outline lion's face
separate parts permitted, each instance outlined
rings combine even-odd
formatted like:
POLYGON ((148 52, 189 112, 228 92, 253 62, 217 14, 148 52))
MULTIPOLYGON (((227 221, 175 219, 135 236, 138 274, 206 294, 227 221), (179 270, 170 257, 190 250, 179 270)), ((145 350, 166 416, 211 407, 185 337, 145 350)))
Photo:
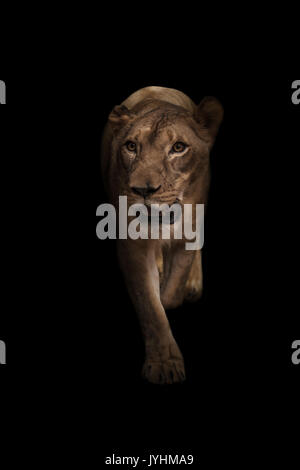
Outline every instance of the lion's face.
MULTIPOLYGON (((110 115, 110 121, 114 126, 115 134, 114 149, 124 171, 122 193, 128 197, 130 204, 141 202, 147 205, 154 204, 164 204, 183 203, 201 176, 207 174, 209 162, 209 152, 216 134, 210 115, 210 122, 203 112, 196 117, 182 108, 164 103, 156 105, 151 108, 144 108, 140 111, 130 111, 123 107, 116 107, 110 115)), ((215 99, 214 103, 221 106, 215 99)))

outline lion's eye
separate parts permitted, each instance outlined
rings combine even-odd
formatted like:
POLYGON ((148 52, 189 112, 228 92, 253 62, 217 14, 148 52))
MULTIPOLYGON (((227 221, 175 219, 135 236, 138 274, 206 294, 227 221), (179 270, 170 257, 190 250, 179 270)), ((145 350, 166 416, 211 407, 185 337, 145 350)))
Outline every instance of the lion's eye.
POLYGON ((135 152, 136 150, 136 144, 134 142, 130 141, 129 141, 125 143, 127 150, 131 152, 135 152))
POLYGON ((173 152, 177 153, 181 153, 186 149, 187 145, 182 142, 177 142, 173 145, 172 150, 173 152))

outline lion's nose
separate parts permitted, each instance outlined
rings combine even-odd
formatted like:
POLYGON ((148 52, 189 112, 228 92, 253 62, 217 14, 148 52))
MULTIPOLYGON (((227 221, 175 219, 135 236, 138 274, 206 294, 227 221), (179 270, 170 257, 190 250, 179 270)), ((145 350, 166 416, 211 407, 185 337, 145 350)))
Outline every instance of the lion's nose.
POLYGON ((148 185, 146 186, 148 187, 131 187, 132 191, 136 194, 143 196, 145 198, 152 194, 156 192, 160 189, 161 185, 155 187, 148 185))

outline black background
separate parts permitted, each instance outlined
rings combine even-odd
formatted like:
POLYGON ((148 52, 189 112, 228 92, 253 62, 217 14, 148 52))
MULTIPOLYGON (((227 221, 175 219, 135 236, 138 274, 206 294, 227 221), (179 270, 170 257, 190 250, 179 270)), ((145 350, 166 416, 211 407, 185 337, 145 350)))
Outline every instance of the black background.
MULTIPOLYGON (((1 126, 6 153, 3 163, 3 211, 8 221, 3 230, 4 279, 3 284, 5 308, 1 312, 0 338, 7 342, 7 366, 1 368, 8 387, 41 386, 76 403, 102 434, 98 459, 114 452, 123 455, 141 455, 156 451, 163 453, 193 453, 200 462, 204 455, 216 461, 216 446, 225 458, 233 458, 235 446, 251 449, 251 444, 243 440, 243 429, 254 426, 255 449, 265 446, 265 434, 274 432, 273 447, 279 438, 278 419, 294 420, 299 369, 291 363, 291 343, 298 338, 298 267, 299 262, 297 206, 298 202, 299 109, 291 103, 291 80, 240 69, 212 71, 188 61, 159 61, 156 54, 141 59, 119 60, 88 60, 71 71, 66 67, 55 73, 42 69, 38 73, 1 76, 7 83, 7 107, 1 107, 1 126), (139 376, 143 360, 143 346, 137 321, 117 264, 114 241, 97 240, 95 211, 99 204, 107 201, 101 180, 99 155, 101 132, 111 109, 139 88, 150 84, 180 89, 198 103, 206 95, 216 96, 224 105, 225 118, 211 156, 212 180, 205 230, 204 261, 204 296, 197 304, 184 306, 168 314, 172 329, 185 358, 187 377, 186 384, 172 386, 155 386, 144 383, 139 376), (222 447, 226 437, 232 445, 222 447)), ((96 448, 99 437, 89 432, 91 446, 96 448)))

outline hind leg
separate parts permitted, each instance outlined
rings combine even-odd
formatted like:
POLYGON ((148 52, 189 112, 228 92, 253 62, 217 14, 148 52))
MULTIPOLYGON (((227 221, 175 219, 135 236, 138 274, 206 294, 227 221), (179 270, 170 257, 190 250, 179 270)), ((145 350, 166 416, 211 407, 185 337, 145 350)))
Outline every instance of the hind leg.
POLYGON ((189 302, 195 302, 201 297, 203 289, 203 280, 202 265, 202 261, 201 250, 197 250, 195 255, 185 287, 185 300, 189 302))

